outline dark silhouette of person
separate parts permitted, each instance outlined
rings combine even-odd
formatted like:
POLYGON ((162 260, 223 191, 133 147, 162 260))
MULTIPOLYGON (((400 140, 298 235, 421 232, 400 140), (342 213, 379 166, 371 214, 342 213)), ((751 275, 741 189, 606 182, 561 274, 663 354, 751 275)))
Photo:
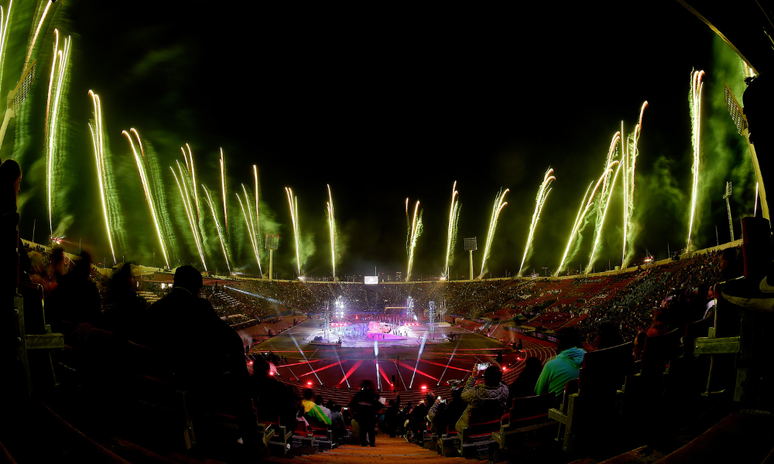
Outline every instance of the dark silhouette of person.
POLYGON ((144 319, 146 302, 144 298, 138 296, 135 290, 136 282, 132 274, 131 263, 125 263, 114 273, 111 279, 105 303, 105 307, 101 323, 102 328, 118 333, 125 338, 140 342, 141 327, 144 319))
POLYGON ((360 391, 354 395, 349 405, 350 409, 353 411, 354 417, 360 427, 360 438, 361 446, 367 446, 367 436, 371 447, 375 447, 375 435, 376 415, 383 405, 379 401, 379 395, 373 391, 373 383, 369 380, 363 380, 360 391))
POLYGON ((46 300, 45 305, 47 319, 55 332, 63 332, 66 337, 73 327, 85 322, 96 327, 101 315, 101 299, 96 284, 90 279, 91 265, 91 256, 83 250, 78 259, 74 260, 74 267, 59 279, 59 284, 52 292, 46 300))
POLYGON ((241 337, 224 321, 218 317, 209 301, 198 297, 204 284, 200 272, 188 264, 176 269, 172 291, 147 309, 145 326, 149 329, 145 338, 151 346, 157 348, 177 383, 187 388, 202 392, 201 398, 205 404, 231 409, 235 415, 244 443, 259 452, 266 450, 258 438, 256 416, 250 394, 249 379, 241 337))

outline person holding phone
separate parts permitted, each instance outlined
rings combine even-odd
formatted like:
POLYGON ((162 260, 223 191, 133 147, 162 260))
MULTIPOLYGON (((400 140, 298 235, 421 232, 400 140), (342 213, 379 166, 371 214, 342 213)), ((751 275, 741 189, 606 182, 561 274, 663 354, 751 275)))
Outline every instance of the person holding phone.
POLYGON ((508 386, 502 382, 502 373, 499 367, 494 365, 490 365, 484 370, 480 370, 481 364, 475 364, 473 370, 466 383, 462 393, 461 398, 467 403, 467 407, 457 422, 455 428, 460 435, 469 422, 470 412, 475 409, 483 406, 492 407, 498 407, 504 412, 506 408, 509 394, 508 386), (483 382, 477 383, 478 378, 483 371, 483 382))

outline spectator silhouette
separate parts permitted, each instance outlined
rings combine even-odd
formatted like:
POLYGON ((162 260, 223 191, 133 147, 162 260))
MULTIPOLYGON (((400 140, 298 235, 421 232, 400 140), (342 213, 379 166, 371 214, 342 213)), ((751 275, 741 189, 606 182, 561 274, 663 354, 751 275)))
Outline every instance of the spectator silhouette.
POLYGON ((210 302, 198 297, 204 282, 200 272, 188 264, 176 269, 172 291, 149 307, 146 313, 147 340, 151 346, 156 347, 172 372, 176 382, 185 387, 204 392, 201 396, 205 403, 213 403, 217 400, 226 401, 222 406, 232 410, 237 420, 242 437, 249 450, 265 451, 265 446, 259 442, 257 434, 257 423, 249 391, 249 379, 241 337, 217 316, 210 302))
POLYGON ((96 284, 90 280, 91 258, 87 252, 82 251, 78 259, 74 260, 74 268, 59 279, 59 285, 54 289, 46 300, 46 310, 47 318, 55 332, 63 332, 66 336, 69 329, 62 324, 69 323, 76 325, 86 323, 96 326, 101 314, 101 300, 96 284))
POLYGON ((350 402, 349 406, 353 412, 355 420, 358 422, 360 430, 360 438, 361 446, 367 446, 366 439, 370 440, 370 446, 375 448, 375 435, 376 415, 382 405, 379 401, 379 397, 373 390, 373 383, 369 380, 363 380, 360 391, 354 395, 350 402))
POLYGON ((145 310, 146 301, 137 295, 135 290, 136 282, 133 276, 130 263, 125 263, 114 273, 110 282, 103 315, 102 328, 121 334, 124 338, 134 339, 139 338, 145 310))

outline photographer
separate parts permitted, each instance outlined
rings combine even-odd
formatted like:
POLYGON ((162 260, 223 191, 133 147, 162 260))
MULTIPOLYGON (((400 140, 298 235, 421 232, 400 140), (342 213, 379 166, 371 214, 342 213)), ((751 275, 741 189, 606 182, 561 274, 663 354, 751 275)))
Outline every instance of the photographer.
POLYGON ((502 382, 502 372, 498 366, 491 365, 482 370, 480 365, 475 364, 472 373, 468 379, 462 393, 461 397, 468 405, 457 422, 455 428, 460 435, 462 431, 468 425, 471 411, 478 408, 485 407, 499 407, 502 412, 505 411, 509 394, 508 386, 502 382), (483 372, 483 382, 477 383, 477 377, 483 372))

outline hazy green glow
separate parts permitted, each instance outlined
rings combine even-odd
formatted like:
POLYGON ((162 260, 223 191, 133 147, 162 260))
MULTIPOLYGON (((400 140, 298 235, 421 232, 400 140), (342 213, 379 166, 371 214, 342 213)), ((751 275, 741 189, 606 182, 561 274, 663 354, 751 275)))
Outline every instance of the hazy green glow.
POLYGON ((292 225, 294 234, 297 269, 297 276, 301 277, 300 245, 298 214, 298 210, 297 197, 294 197, 291 188, 285 187, 286 194, 288 199, 292 225))
POLYGON ((117 263, 113 241, 112 232, 108 215, 108 207, 106 195, 105 162, 102 123, 102 113, 100 100, 98 95, 89 89, 89 94, 92 98, 94 107, 95 121, 94 126, 89 122, 89 127, 91 134, 95 153, 97 172, 104 217, 108 239, 110 246, 113 259, 113 264, 117 263))
POLYGON ((458 198, 458 192, 456 189, 456 182, 455 180, 452 190, 452 194, 447 231, 447 244, 446 249, 445 264, 443 273, 443 277, 448 279, 452 262, 452 250, 457 237, 457 230, 459 214, 461 207, 458 198))
POLYGON ((137 165, 141 181, 155 227, 162 252, 167 268, 170 268, 168 255, 165 243, 165 239, 160 226, 159 219, 156 209, 156 199, 150 183, 148 177, 144 152, 139 134, 134 128, 129 129, 136 136, 142 156, 139 156, 136 149, 132 138, 128 132, 124 130, 122 134, 126 136, 128 140, 137 165))
POLYGON ((220 241, 224 257, 230 274, 232 274, 231 263, 227 252, 227 248, 224 237, 223 231, 219 222, 217 216, 211 196, 209 191, 206 185, 202 184, 202 187, 206 195, 206 201, 210 208, 220 241))
POLYGON ((692 124, 693 166, 692 164, 692 195, 690 213, 689 229, 686 248, 687 253, 691 251, 691 243, 698 193, 700 166, 701 132, 701 96, 703 85, 702 79, 704 75, 704 71, 694 71, 691 76, 690 109, 692 124))
POLYGON ((521 276, 524 265, 529 253, 532 251, 532 242, 534 237, 534 233, 544 205, 548 195, 551 190, 549 186, 556 178, 550 174, 553 174, 553 169, 549 168, 546 172, 535 199, 536 205, 532 218, 522 261, 517 275, 521 276))

